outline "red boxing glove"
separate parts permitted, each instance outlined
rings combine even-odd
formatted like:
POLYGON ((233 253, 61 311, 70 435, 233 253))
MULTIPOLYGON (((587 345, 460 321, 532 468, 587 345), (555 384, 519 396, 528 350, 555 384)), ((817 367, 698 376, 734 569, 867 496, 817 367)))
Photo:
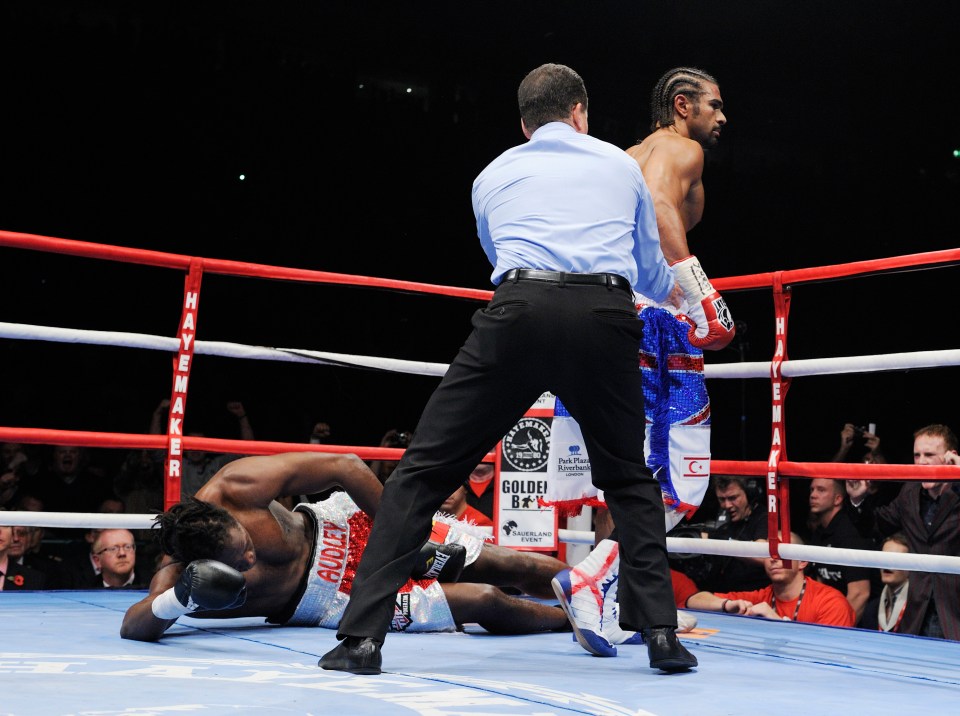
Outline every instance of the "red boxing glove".
POLYGON ((692 346, 705 350, 720 350, 727 346, 735 335, 735 325, 730 312, 723 297, 714 289, 696 257, 692 255, 672 264, 677 282, 683 290, 688 306, 687 318, 691 325, 688 338, 692 346))

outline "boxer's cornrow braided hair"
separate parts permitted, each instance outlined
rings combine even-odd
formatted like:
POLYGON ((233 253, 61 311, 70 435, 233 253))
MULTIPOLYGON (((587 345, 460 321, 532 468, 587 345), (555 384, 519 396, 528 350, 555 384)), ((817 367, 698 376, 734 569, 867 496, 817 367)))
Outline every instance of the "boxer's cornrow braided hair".
POLYGON ((683 94, 695 104, 704 91, 703 82, 718 83, 711 75, 697 68, 687 67, 676 67, 663 74, 656 84, 651 94, 651 131, 675 124, 674 107, 674 100, 678 95, 683 94))
POLYGON ((198 559, 215 559, 222 551, 228 540, 230 529, 236 524, 236 520, 225 510, 209 503, 191 497, 174 505, 168 510, 155 518, 155 526, 159 527, 159 540, 162 550, 173 558, 186 564, 198 559))

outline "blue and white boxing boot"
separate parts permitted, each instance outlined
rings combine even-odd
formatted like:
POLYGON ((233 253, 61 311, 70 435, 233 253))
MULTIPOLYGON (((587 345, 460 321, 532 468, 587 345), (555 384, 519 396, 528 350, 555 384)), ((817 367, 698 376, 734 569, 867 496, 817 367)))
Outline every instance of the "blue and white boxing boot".
POLYGON ((609 618, 609 610, 605 616, 604 603, 608 590, 616 585, 619 565, 619 544, 612 540, 603 540, 591 551, 590 555, 573 568, 561 571, 552 579, 552 587, 573 629, 574 636, 579 644, 588 652, 598 657, 613 657, 617 655, 616 647, 605 636, 604 617, 609 618))

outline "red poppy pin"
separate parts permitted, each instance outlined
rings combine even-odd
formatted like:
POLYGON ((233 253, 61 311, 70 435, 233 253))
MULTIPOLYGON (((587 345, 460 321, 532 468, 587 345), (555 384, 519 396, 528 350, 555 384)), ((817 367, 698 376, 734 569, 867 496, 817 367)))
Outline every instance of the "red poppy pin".
POLYGON ((13 581, 16 586, 21 587, 23 586, 24 582, 24 580, 23 575, 17 575, 13 576, 13 581))

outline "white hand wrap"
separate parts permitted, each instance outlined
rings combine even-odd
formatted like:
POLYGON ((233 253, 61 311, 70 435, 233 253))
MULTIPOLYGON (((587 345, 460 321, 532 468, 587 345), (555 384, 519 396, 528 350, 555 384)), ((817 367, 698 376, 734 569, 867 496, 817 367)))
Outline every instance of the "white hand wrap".
POLYGON ((735 324, 724 299, 713 287, 695 256, 690 256, 673 264, 677 282, 683 290, 688 306, 686 314, 693 328, 687 335, 691 345, 704 350, 719 350, 727 346, 735 336, 735 324))
POLYGON ((716 292, 702 268, 696 256, 690 256, 673 264, 676 280, 682 289, 689 305, 693 306, 700 303, 704 298, 716 292))
POLYGON ((152 612, 157 618, 166 620, 175 619, 192 611, 197 606, 192 604, 184 605, 180 602, 176 596, 174 588, 171 587, 154 599, 151 605, 152 612))

